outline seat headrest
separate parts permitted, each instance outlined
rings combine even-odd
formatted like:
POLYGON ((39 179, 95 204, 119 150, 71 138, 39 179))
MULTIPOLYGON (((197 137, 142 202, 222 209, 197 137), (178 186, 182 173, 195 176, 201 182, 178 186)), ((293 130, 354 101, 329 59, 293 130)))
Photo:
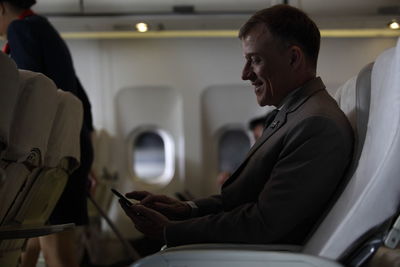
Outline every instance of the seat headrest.
POLYGON ((33 148, 40 151, 41 156, 40 161, 43 162, 43 156, 46 150, 48 139, 55 115, 58 103, 56 88, 54 82, 42 74, 24 70, 19 70, 19 78, 20 94, 15 109, 10 130, 9 145, 4 154, 4 159, 15 161, 25 161, 33 148))
POLYGON ((19 90, 19 74, 15 62, 5 54, 2 52, 0 52, 0 81, 1 79, 0 88, 0 105, 1 109, 0 116, 0 151, 4 149, 8 145, 9 139, 9 130, 11 125, 12 117, 14 113, 14 109, 17 101, 19 90))
POLYGON ((356 132, 356 77, 354 77, 348 80, 348 81, 338 88, 334 96, 335 99, 342 111, 344 112, 350 123, 354 132, 356 132))
POLYGON ((44 162, 45 166, 54 167, 60 164, 60 161, 65 158, 69 160, 68 167, 74 169, 79 165, 80 157, 80 133, 83 121, 83 107, 81 101, 71 93, 60 90, 57 90, 58 105, 55 120, 50 135, 44 162))
POLYGON ((376 60, 371 72, 371 90, 369 116, 365 140, 357 168, 337 202, 304 249, 304 252, 333 259, 337 259, 357 240, 365 233, 382 223, 397 213, 400 201, 400 180, 398 176, 400 172, 400 165, 398 161, 400 154, 400 38, 397 46, 382 53, 376 60))
POLYGON ((357 96, 356 100, 357 114, 357 128, 356 132, 358 137, 357 140, 357 147, 355 152, 354 150, 355 158, 358 160, 361 155, 362 149, 365 141, 369 116, 370 103, 371 95, 371 81, 372 71, 374 64, 373 62, 365 66, 360 72, 357 77, 356 86, 356 92, 357 96))

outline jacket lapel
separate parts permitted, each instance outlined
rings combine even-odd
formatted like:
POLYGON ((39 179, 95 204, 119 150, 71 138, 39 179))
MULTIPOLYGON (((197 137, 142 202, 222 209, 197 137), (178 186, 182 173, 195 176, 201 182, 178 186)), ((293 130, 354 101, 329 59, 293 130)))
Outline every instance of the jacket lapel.
POLYGON ((255 143, 250 149, 246 156, 246 157, 240 165, 231 176, 224 184, 223 186, 230 184, 235 178, 240 171, 246 164, 249 159, 266 141, 284 125, 287 121, 287 115, 292 112, 296 110, 309 98, 314 94, 319 91, 325 89, 325 86, 319 76, 318 77, 310 81, 305 84, 302 89, 298 90, 284 105, 284 106, 277 114, 275 118, 271 124, 265 129, 262 135, 255 143))

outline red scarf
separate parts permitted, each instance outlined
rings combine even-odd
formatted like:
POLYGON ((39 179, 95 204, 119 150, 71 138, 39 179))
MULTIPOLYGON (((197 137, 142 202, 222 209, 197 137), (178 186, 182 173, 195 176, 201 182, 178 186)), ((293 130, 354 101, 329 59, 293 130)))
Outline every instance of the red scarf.
MULTIPOLYGON (((35 13, 30 9, 26 9, 28 10, 24 10, 18 17, 18 19, 23 19, 30 16, 35 15, 35 13)), ((3 46, 2 51, 7 54, 10 54, 10 47, 8 43, 8 42, 3 46)))

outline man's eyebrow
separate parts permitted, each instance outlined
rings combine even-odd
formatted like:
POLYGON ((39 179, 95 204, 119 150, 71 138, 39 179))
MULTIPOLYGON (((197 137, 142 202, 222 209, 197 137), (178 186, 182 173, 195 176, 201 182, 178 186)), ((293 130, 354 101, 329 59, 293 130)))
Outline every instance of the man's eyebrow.
POLYGON ((255 55, 259 55, 259 53, 258 52, 252 52, 244 54, 245 55, 243 56, 247 58, 255 55))

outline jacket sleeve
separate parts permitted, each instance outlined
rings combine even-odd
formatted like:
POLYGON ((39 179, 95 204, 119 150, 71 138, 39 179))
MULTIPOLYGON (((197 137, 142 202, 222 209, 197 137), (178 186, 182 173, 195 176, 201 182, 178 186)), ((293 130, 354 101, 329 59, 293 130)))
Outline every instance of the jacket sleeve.
POLYGON ((166 228, 166 245, 173 246, 194 243, 248 243, 261 244, 283 242, 288 243, 292 233, 296 233, 299 226, 312 225, 310 221, 315 222, 321 214, 325 206, 335 190, 345 171, 351 157, 352 145, 352 138, 332 120, 322 117, 311 117, 298 124, 284 136, 284 143, 278 159, 256 202, 246 203, 228 211, 224 211, 176 223, 166 228))
POLYGON ((197 210, 196 217, 198 217, 203 216, 208 214, 221 212, 223 210, 221 196, 219 195, 212 195, 214 196, 209 196, 211 197, 197 199, 193 201, 196 205, 198 208, 198 212, 197 210))

